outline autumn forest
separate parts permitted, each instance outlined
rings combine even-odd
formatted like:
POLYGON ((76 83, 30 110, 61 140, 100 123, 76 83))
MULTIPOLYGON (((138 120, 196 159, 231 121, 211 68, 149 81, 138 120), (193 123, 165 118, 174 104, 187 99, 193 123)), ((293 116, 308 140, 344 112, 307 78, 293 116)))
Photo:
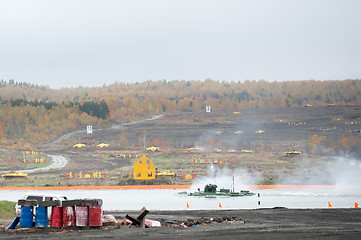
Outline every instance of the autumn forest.
POLYGON ((148 115, 179 112, 184 111, 188 112, 204 110, 206 106, 211 106, 213 110, 222 111, 241 111, 248 108, 292 108, 310 105, 316 106, 361 104, 361 80, 325 81, 319 81, 313 80, 305 81, 269 82, 265 81, 221 82, 209 79, 202 81, 170 81, 162 80, 128 84, 124 83, 117 83, 107 86, 89 88, 85 87, 52 89, 47 86, 41 86, 12 80, 0 82, 0 145, 7 147, 21 146, 30 147, 35 143, 45 142, 76 129, 83 128, 87 125, 101 126, 113 122, 121 122, 135 120, 148 115))

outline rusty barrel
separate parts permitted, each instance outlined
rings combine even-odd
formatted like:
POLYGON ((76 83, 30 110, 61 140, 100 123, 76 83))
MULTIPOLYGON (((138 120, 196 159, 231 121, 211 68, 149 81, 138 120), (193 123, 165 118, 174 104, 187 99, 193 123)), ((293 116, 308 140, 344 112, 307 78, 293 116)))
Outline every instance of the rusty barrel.
POLYGON ((80 227, 84 227, 89 225, 88 208, 87 206, 76 206, 75 213, 76 222, 76 226, 80 227))
POLYGON ((89 206, 89 226, 102 226, 102 207, 100 206, 89 206))
POLYGON ((23 206, 21 207, 20 220, 20 226, 23 227, 33 227, 33 207, 31 206, 23 206))
POLYGON ((62 207, 63 217, 63 226, 66 227, 71 226, 75 226, 75 210, 74 206, 68 206, 66 207, 62 207))
POLYGON ((46 227, 48 226, 48 222, 47 207, 36 207, 36 212, 35 223, 35 227, 46 227))
POLYGON ((63 217, 62 211, 62 207, 57 206, 53 206, 52 209, 50 225, 52 227, 62 227, 63 225, 63 220, 62 215, 63 217))

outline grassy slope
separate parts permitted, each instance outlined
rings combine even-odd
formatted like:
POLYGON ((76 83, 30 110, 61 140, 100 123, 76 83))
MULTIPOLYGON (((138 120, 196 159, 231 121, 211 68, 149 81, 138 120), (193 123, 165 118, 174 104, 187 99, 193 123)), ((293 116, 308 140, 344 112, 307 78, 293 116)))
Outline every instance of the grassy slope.
MULTIPOLYGON (((307 172, 312 167, 305 167, 304 163, 311 164, 326 164, 329 160, 328 156, 310 155, 307 150, 309 138, 313 135, 326 136, 331 139, 343 136, 352 136, 360 138, 361 134, 355 134, 353 130, 360 129, 361 125, 345 125, 345 121, 355 121, 361 114, 360 106, 338 106, 332 107, 266 109, 246 109, 239 116, 227 111, 207 113, 197 112, 167 115, 156 121, 147 122, 126 126, 126 132, 128 144, 124 146, 120 143, 121 129, 112 129, 100 131, 92 135, 76 135, 65 141, 69 146, 81 141, 87 144, 86 149, 74 149, 59 145, 58 154, 64 154, 69 161, 66 167, 56 172, 31 174, 27 180, 12 180, 6 181, 0 178, 0 186, 19 186, 116 185, 127 180, 124 176, 128 176, 136 159, 121 158, 117 155, 128 154, 147 155, 155 164, 159 170, 173 170, 178 175, 173 180, 172 184, 190 184, 190 181, 184 181, 183 174, 190 174, 194 173, 198 176, 205 176, 209 165, 203 164, 194 164, 192 159, 225 160, 227 165, 218 165, 218 168, 243 168, 258 176, 260 183, 273 183, 279 176, 292 173, 299 178, 307 178, 307 172), (108 177, 104 180, 100 179, 64 179, 64 173, 74 172, 78 175, 80 171, 84 173, 98 171, 106 172, 108 177), (161 152, 157 153, 150 153, 143 149, 142 136, 146 137, 146 146, 156 145, 153 140, 159 140, 161 152), (192 153, 186 152, 187 147, 202 146, 209 144, 206 152, 192 153), (286 157, 284 152, 293 149, 301 150, 305 153, 298 157, 286 157), (110 143, 110 147, 105 149, 96 148, 96 144, 101 142, 110 143), (342 121, 332 121, 333 116, 344 117, 342 121), (242 149, 252 149, 253 153, 239 153, 242 149), (301 125, 291 125, 287 122, 300 122, 306 123, 301 125), (255 131, 260 129, 265 130, 264 134, 256 134, 255 131), (315 131, 315 127, 332 130, 324 131, 315 131), (233 133, 241 129, 245 134, 237 135, 233 133), (227 149, 236 149, 238 153, 228 153, 227 149), (221 153, 213 152, 216 147, 222 149, 221 153), (222 135, 214 134, 218 131, 223 131, 222 135), (282 122, 273 120, 282 118, 282 122), (350 134, 345 129, 352 129, 350 134)), ((24 168, 24 164, 18 161, 13 165, 12 158, 17 157, 22 160, 22 151, 5 151, 0 153, 0 167, 16 169, 24 168)), ((322 171, 317 174, 326 174, 322 171)))
POLYGON ((14 207, 16 204, 16 202, 6 201, 0 201, 0 213, 1 219, 11 219, 15 217, 14 207))

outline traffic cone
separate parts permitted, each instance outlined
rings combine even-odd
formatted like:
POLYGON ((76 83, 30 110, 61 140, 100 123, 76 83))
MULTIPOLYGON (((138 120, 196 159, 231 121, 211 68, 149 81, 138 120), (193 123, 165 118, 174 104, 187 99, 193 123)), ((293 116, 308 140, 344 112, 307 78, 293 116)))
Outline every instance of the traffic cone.
POLYGON ((355 204, 355 208, 358 208, 359 205, 356 201, 355 204))
POLYGON ((332 206, 330 202, 330 200, 328 203, 328 207, 331 208, 332 206))
POLYGON ((187 201, 187 208, 189 208, 189 203, 187 201))
POLYGON ((220 202, 219 203, 219 207, 222 208, 222 206, 220 202))

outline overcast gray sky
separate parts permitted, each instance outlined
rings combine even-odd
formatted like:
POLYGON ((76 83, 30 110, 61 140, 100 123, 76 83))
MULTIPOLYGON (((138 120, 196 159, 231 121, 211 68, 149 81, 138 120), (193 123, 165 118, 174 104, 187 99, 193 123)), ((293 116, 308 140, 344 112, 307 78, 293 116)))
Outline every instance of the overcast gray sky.
POLYGON ((0 0, 0 78, 7 81, 11 79, 20 82, 30 82, 55 88, 85 86, 100 86, 117 82, 140 82, 148 80, 203 80, 208 79, 233 81, 256 80, 280 81, 289 80, 330 80, 361 79, 361 0, 97 0, 0 0))

